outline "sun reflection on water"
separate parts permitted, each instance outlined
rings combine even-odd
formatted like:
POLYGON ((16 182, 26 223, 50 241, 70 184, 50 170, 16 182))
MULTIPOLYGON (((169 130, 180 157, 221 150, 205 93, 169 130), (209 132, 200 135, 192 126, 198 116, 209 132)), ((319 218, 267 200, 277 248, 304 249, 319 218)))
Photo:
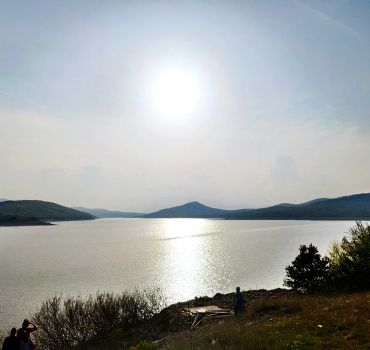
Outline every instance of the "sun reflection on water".
POLYGON ((212 227, 209 220, 203 219, 172 219, 166 221, 161 236, 163 246, 162 277, 165 280, 163 285, 169 290, 165 291, 167 295, 180 295, 184 298, 197 295, 202 291, 202 284, 205 278, 206 266, 211 259, 212 243, 211 236, 214 232, 215 227, 212 227))
POLYGON ((170 220, 166 220, 162 239, 174 239, 194 237, 201 236, 211 233, 206 231, 210 229, 209 220, 203 219, 172 219, 170 220))

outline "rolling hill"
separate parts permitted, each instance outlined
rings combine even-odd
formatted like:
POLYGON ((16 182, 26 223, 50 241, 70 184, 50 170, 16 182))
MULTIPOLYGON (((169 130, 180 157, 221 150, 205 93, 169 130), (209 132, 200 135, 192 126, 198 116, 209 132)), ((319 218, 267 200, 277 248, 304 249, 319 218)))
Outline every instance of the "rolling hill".
POLYGON ((198 202, 194 201, 186 204, 170 208, 163 209, 143 216, 143 217, 148 218, 211 218, 222 217, 226 215, 226 214, 231 211, 222 209, 212 208, 204 205, 198 202))
POLYGON ((134 218, 141 217, 145 215, 144 213, 128 212, 117 211, 113 211, 105 209, 93 209, 81 207, 74 207, 73 209, 77 210, 81 212, 88 213, 96 217, 97 218, 134 218))
POLYGON ((370 193, 359 194, 330 199, 326 198, 321 198, 298 204, 287 203, 283 203, 269 207, 257 209, 249 209, 227 210, 212 208, 206 206, 198 202, 192 202, 178 206, 161 210, 144 216, 146 218, 213 218, 243 220, 370 220, 370 193))
POLYGON ((15 216, 21 218, 36 218, 40 220, 54 221, 73 220, 89 220, 94 219, 94 216, 63 206, 59 205, 55 203, 42 201, 38 200, 20 200, 16 201, 8 201, 0 202, 0 216, 15 216))
POLYGON ((300 204, 282 204, 266 208, 247 210, 241 210, 228 213, 224 218, 229 219, 269 220, 370 220, 370 194, 359 194, 330 199, 319 199, 300 204))
POLYGON ((321 198, 298 204, 288 203, 283 203, 265 208, 253 209, 249 209, 227 210, 209 207, 196 201, 146 214, 131 212, 112 211, 104 209, 92 209, 80 207, 74 208, 70 208, 59 205, 55 203, 36 200, 6 201, 0 202, 0 215, 5 221, 5 217, 17 217, 20 222, 25 219, 35 219, 51 221, 72 220, 90 220, 96 218, 131 218, 135 217, 150 218, 213 218, 235 220, 370 220, 370 193, 365 193, 333 198, 321 198))

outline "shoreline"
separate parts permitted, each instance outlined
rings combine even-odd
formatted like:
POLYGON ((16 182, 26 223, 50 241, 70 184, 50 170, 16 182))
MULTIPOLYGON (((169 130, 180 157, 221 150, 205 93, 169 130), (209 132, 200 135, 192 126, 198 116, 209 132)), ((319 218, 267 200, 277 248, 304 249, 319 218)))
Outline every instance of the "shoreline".
POLYGON ((32 220, 34 219, 20 220, 16 219, 14 220, 0 221, 0 227, 12 227, 31 226, 52 226, 55 224, 36 219, 32 220))

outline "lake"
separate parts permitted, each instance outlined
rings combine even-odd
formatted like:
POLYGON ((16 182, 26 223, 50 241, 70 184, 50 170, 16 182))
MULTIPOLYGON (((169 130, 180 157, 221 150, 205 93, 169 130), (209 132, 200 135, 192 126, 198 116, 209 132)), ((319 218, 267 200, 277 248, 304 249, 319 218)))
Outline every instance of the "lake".
POLYGON ((333 240, 340 240, 354 222, 266 221, 234 221, 199 219, 100 219, 93 221, 61 222, 54 226, 22 227, 0 227, 0 329, 7 330, 13 325, 20 326, 22 320, 34 313, 46 298, 56 295, 72 296, 94 294, 98 291, 119 291, 147 288, 161 288, 169 303, 206 295, 211 296, 218 292, 232 292, 238 284, 243 289, 276 288, 282 286, 286 267, 298 253, 299 245, 312 243, 319 247, 320 253, 325 254, 333 240))

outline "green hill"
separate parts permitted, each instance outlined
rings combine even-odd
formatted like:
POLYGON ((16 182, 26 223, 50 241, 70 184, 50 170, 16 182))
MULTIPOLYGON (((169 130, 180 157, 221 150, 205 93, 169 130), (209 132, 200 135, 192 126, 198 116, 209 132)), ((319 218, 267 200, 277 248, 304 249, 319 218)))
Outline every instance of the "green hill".
POLYGON ((90 220, 95 218, 92 215, 75 210, 55 203, 37 200, 21 200, 17 201, 10 201, 0 202, 0 216, 14 216, 24 218, 36 218, 40 220, 54 221, 75 220, 90 220))

